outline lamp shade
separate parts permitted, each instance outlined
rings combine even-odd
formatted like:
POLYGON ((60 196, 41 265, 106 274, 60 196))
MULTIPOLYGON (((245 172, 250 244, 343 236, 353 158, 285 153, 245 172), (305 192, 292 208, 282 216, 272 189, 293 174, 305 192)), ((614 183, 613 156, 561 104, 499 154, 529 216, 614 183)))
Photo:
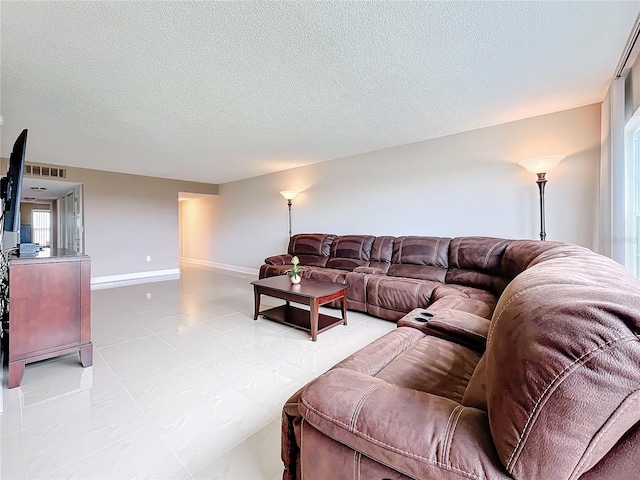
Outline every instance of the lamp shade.
POLYGON ((294 191, 281 191, 280 194, 287 200, 293 200, 298 194, 298 192, 294 191))
POLYGON ((551 156, 543 156, 529 159, 519 162, 519 165, 523 167, 532 173, 536 174, 543 173, 547 173, 549 172, 566 157, 562 155, 553 155, 551 156))

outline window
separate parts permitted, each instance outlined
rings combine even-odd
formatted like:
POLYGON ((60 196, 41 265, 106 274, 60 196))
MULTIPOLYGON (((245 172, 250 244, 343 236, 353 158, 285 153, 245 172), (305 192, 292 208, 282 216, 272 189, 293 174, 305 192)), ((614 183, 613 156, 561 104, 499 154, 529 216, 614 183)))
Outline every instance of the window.
POLYGON ((34 210, 32 212, 32 242, 38 244, 42 247, 49 247, 51 243, 51 215, 49 210, 34 210))
POLYGON ((619 260, 636 278, 640 278, 640 107, 625 126, 624 140, 625 146, 623 168, 622 168, 624 180, 620 186, 623 191, 623 201, 621 205, 624 212, 618 217, 624 220, 624 247, 623 258, 619 260))
POLYGON ((629 211, 628 225, 630 225, 631 249, 632 274, 640 279, 640 128, 633 133, 633 147, 632 164, 630 165, 631 181, 631 186, 628 201, 628 213, 629 211))

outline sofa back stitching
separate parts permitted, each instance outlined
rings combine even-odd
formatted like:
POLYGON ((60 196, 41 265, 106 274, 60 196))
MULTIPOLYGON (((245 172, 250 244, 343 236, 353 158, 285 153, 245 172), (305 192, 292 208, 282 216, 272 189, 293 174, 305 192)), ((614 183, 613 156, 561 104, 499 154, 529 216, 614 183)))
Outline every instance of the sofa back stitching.
POLYGON ((461 405, 457 405, 450 413, 448 419, 442 444, 441 459, 442 463, 448 463, 447 454, 447 449, 449 437, 449 433, 451 428, 452 421, 458 409, 461 408, 461 405))
MULTIPOLYGON (((456 410, 457 407, 450 412, 445 430, 445 432, 442 444, 442 448, 440 457, 440 461, 441 461, 446 464, 445 460, 445 456, 447 440, 449 436, 449 432, 453 415, 456 410)), ((437 451, 436 449, 436 459, 437 457, 437 451)))
POLYGON ((358 451, 356 450, 354 450, 353 459, 353 479, 359 480, 358 479, 358 474, 357 476, 358 468, 358 451))
POLYGON ((447 437, 445 441, 445 447, 444 454, 443 463, 449 464, 450 453, 452 446, 453 436, 458 422, 463 412, 465 407, 461 405, 456 406, 451 415, 452 420, 450 431, 447 432, 447 437))
POLYGON ((487 264, 490 256, 497 246, 497 244, 494 245, 494 246, 490 248, 486 256, 484 262, 483 267, 486 271, 487 267, 487 264))
POLYGON ((355 407, 349 427, 351 431, 356 431, 356 424, 360 413, 364 405, 364 404, 373 393, 385 383, 377 383, 368 389, 359 401, 355 407))

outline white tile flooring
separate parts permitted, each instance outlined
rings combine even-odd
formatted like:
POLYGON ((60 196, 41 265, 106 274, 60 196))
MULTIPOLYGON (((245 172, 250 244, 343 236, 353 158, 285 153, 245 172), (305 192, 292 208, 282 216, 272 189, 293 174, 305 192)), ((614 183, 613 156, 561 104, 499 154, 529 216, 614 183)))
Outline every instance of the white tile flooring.
MULTIPOLYGON (((253 291, 249 278, 218 273, 194 267, 183 267, 181 281, 160 282, 92 292, 92 339, 94 343, 94 366, 83 370, 75 354, 27 366, 21 387, 8 390, 6 368, 3 379, 3 411, 0 415, 0 479, 37 479, 41 478, 116 479, 145 478, 180 479, 281 479, 280 442, 280 418, 282 405, 293 392, 347 356, 396 327, 394 323, 349 311, 348 326, 339 326, 320 335, 314 344, 307 333, 262 319, 253 320, 253 291)), ((263 304, 277 305, 278 301, 263 296, 263 304)), ((339 315, 338 310, 327 310, 330 314, 339 315)))

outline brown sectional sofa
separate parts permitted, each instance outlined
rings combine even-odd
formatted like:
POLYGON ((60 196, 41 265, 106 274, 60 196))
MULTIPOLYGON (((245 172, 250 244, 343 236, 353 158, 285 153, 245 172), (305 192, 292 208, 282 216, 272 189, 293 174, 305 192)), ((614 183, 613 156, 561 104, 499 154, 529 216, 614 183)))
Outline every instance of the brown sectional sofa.
MULTIPOLYGON (((409 237, 380 237, 358 243, 356 236, 332 249, 333 243, 339 236, 294 236, 289 250, 307 264, 316 263, 305 275, 349 282, 350 307, 399 321, 398 328, 346 359, 296 393, 284 406, 282 444, 284 479, 583 479, 640 479, 640 283, 614 262, 579 246, 547 242, 468 238, 440 239, 409 237), (424 312, 434 314, 427 322, 414 320, 424 312), (349 266, 350 271, 328 267, 333 252, 333 265, 349 266)), ((271 257, 261 270, 261 277, 277 273, 290 257, 271 257)))
POLYGON ((295 254, 306 269, 302 277, 321 279, 348 284, 348 308, 391 320, 397 320, 414 308, 427 306, 444 297, 456 297, 448 300, 456 305, 457 309, 474 313, 488 319, 493 311, 497 298, 513 277, 509 262, 503 267, 503 253, 511 242, 503 239, 480 237, 447 238, 407 236, 401 237, 356 235, 340 236, 325 234, 299 234, 291 238, 287 254, 268 257, 260 269, 260 278, 280 275, 290 267, 291 259, 295 254))

